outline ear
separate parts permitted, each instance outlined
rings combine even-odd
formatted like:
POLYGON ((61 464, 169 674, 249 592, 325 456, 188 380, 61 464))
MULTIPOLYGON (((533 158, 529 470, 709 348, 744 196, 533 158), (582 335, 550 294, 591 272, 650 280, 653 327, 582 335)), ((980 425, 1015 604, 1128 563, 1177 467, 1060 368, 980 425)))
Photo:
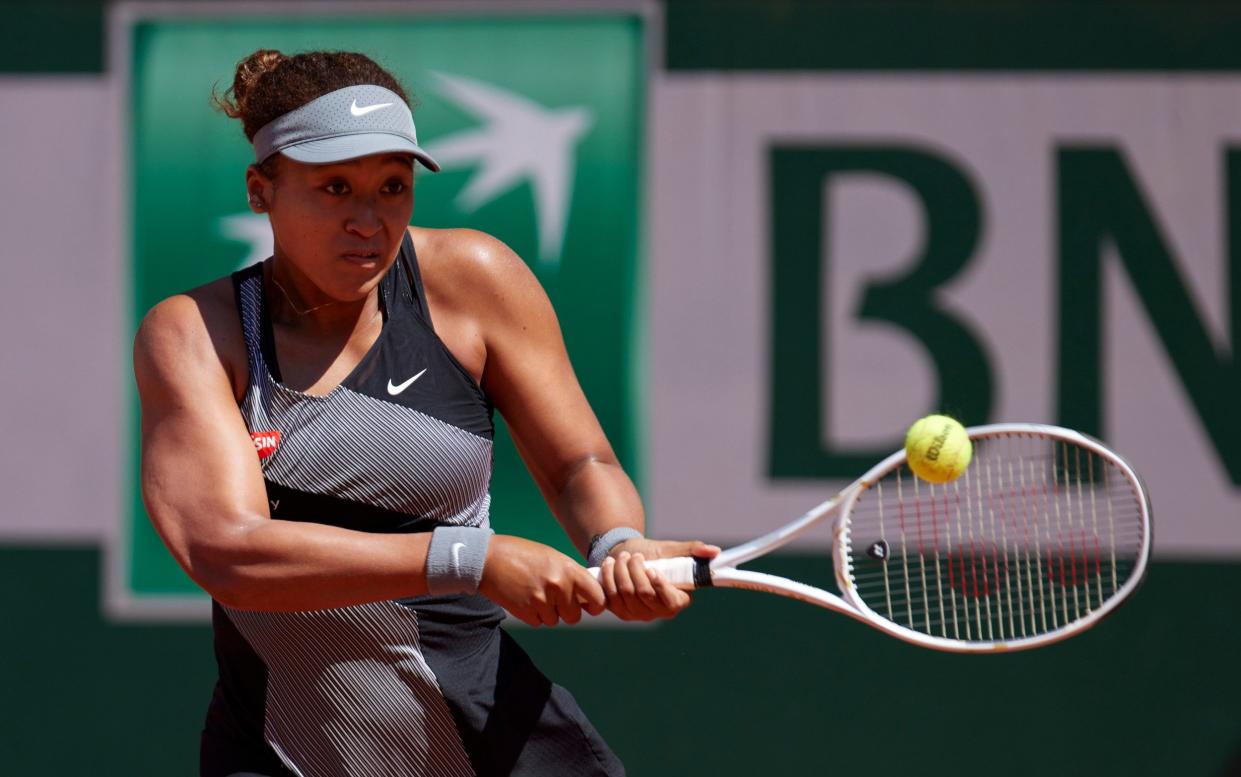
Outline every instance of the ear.
POLYGON ((246 170, 246 184, 248 204, 251 210, 256 213, 263 213, 269 210, 274 192, 274 185, 271 179, 260 170, 257 165, 252 164, 246 170))

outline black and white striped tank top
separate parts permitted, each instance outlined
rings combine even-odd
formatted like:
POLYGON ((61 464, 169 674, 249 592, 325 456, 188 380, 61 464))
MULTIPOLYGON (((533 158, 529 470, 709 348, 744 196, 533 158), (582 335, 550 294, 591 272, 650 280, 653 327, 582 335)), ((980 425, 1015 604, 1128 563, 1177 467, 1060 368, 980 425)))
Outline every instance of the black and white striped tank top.
MULTIPOLYGON (((250 383, 240 408, 260 456, 272 518, 328 524, 356 530, 387 533, 427 531, 438 525, 488 526, 493 427, 491 405, 475 381, 455 359, 432 328, 412 243, 406 234, 397 260, 378 286, 385 318, 378 340, 340 385, 324 396, 307 395, 282 385, 269 315, 265 309, 262 267, 257 265, 233 275, 248 357, 250 383)), ((213 620, 220 678, 208 718, 208 732, 240 749, 274 755, 289 775, 474 775, 441 683, 420 646, 420 618, 456 624, 476 623, 493 630, 503 613, 482 597, 417 598, 321 611, 289 613, 240 611, 215 603, 213 620)))
POLYGON ((491 405, 471 375, 454 358, 432 328, 408 233, 397 260, 378 286, 386 319, 377 341, 350 374, 329 395, 311 396, 282 385, 270 321, 265 309, 261 267, 257 265, 236 275, 237 296, 248 354, 250 381, 241 409, 256 445, 269 493, 273 518, 307 520, 370 531, 401 531, 445 524, 487 527, 493 427, 491 405))

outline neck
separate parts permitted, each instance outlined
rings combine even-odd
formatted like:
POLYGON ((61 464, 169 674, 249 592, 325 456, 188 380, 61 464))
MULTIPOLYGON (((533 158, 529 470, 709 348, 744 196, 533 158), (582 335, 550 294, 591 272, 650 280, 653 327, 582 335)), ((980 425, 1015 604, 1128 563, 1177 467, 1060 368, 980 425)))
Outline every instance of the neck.
POLYGON ((374 322, 380 311, 378 287, 371 289, 363 298, 356 300, 341 300, 328 296, 308 278, 287 263, 275 257, 266 263, 264 270, 270 282, 267 286, 268 308, 271 312, 272 320, 286 326, 329 332, 351 331, 374 322))

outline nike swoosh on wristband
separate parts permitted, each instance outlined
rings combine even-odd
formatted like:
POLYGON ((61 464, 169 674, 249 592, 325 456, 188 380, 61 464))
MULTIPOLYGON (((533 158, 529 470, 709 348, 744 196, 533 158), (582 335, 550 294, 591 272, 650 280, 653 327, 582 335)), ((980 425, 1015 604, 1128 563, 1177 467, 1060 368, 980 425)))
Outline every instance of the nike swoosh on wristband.
POLYGON ((371 112, 393 105, 391 102, 371 105, 362 107, 358 106, 355 99, 350 107, 350 111, 353 116, 358 117, 363 116, 371 112))
POLYGON ((465 543, 461 542, 454 542, 450 549, 453 568, 456 573, 460 574, 460 558, 459 558, 461 549, 465 547, 465 543))
POLYGON ((395 386, 390 378, 388 382, 387 389, 389 395, 394 396, 398 395, 404 391, 417 380, 426 372, 426 367, 424 369, 407 380, 395 386))

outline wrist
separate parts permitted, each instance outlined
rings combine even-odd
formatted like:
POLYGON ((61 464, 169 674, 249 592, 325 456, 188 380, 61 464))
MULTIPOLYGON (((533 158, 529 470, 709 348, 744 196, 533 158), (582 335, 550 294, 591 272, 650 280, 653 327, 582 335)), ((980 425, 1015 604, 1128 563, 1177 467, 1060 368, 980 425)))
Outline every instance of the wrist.
POLYGON ((587 555, 588 566, 599 567, 608 556, 611 550, 617 545, 628 540, 643 537, 642 533, 631 527, 616 527, 591 538, 587 555))
POLYGON ((443 595, 458 593, 476 593, 482 578, 488 548, 493 532, 490 528, 453 526, 441 526, 434 529, 428 548, 426 563, 426 578, 428 594, 443 595))

